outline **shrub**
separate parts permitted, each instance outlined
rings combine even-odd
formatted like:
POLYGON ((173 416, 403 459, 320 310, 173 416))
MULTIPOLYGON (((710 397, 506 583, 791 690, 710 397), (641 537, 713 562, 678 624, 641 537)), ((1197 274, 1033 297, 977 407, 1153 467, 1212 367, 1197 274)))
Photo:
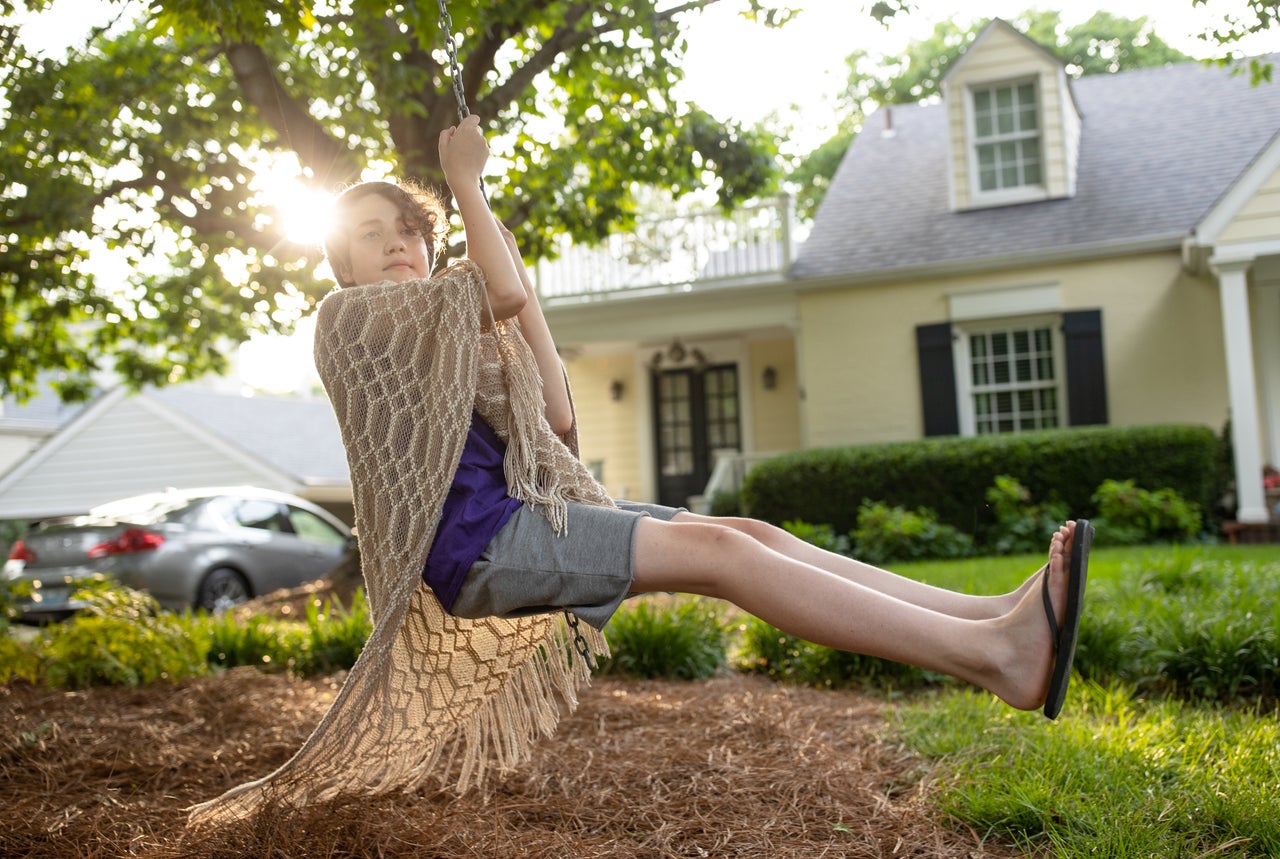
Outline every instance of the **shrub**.
POLYGON ((888 562, 929 558, 958 558, 969 554, 972 549, 972 539, 951 526, 939 523, 932 511, 922 507, 913 512, 901 507, 891 507, 883 503, 864 502, 858 509, 857 526, 853 533, 857 557, 867 563, 881 565, 888 562))
POLYGON ((1100 485, 1093 498, 1099 512, 1097 523, 1100 530, 1105 530, 1108 542, 1120 544, 1136 544, 1153 542, 1159 540, 1187 540, 1195 538, 1200 532, 1202 520, 1198 507, 1186 501, 1173 490, 1166 488, 1152 491, 1136 487, 1133 480, 1106 480, 1100 485))
POLYGON ((612 656, 599 668, 603 674, 625 674, 643 678, 698 679, 712 676, 726 661, 730 628, 713 602, 693 598, 669 599, 643 598, 623 606, 609 622, 607 632, 612 656))
POLYGON ((283 621, 257 614, 239 621, 232 613, 188 616, 187 622, 200 632, 209 665, 220 668, 250 665, 265 671, 288 671, 299 676, 313 676, 349 668, 355 663, 372 629, 363 589, 357 589, 350 609, 326 601, 322 606, 313 602, 308 605, 304 621, 283 621))
POLYGON ((912 510, 924 507, 935 511, 939 520, 983 540, 995 517, 985 502, 985 493, 999 475, 1012 475, 1036 497, 1061 501, 1074 516, 1094 517, 1097 512, 1092 497, 1102 480, 1130 478, 1145 488, 1167 487, 1208 511, 1215 494, 1217 439, 1208 427, 1175 425, 1142 427, 1087 427, 968 438, 947 438, 794 452, 760 462, 746 476, 741 496, 748 514, 776 524, 789 519, 830 524, 839 533, 855 528, 858 505, 867 498, 912 510))
POLYGON ((64 623, 49 628, 43 641, 42 665, 44 678, 50 686, 65 688, 83 688, 95 685, 137 686, 162 681, 172 682, 206 672, 205 655, 197 636, 191 635, 190 626, 177 616, 160 612, 158 604, 147 594, 105 582, 78 588, 72 598, 86 603, 86 609, 64 623))
POLYGON ((35 683, 41 674, 41 656, 32 644, 23 642, 0 630, 0 684, 6 683, 13 679, 20 679, 35 683))
POLYGON ((844 555, 850 555, 851 543, 849 536, 836 533, 832 527, 824 524, 814 525, 801 521, 789 520, 782 523, 782 528, 798 538, 825 550, 844 555))
POLYGON ((224 669, 242 666, 253 666, 265 671, 285 671, 302 647, 306 637, 306 630, 297 622, 279 622, 265 616, 251 616, 239 621, 231 611, 217 614, 188 615, 184 619, 202 639, 201 646, 211 667, 224 669))
POLYGON ((304 648, 295 657, 291 667, 295 673, 304 676, 314 676, 352 667, 363 649, 372 628, 363 588, 355 592, 350 609, 326 602, 322 609, 313 603, 308 606, 306 618, 307 634, 304 648))
POLYGON ((721 490, 714 493, 711 499, 709 511, 711 516, 739 516, 743 515, 741 495, 738 491, 721 490))
POLYGON ((761 673, 775 680, 824 688, 873 688, 883 690, 911 688, 942 681, 943 676, 911 666, 875 657, 842 651, 811 643, 781 631, 759 618, 748 617, 742 626, 742 643, 738 667, 744 671, 761 673))
POLYGON ((1037 505, 1031 503, 1031 494, 1017 479, 1007 475, 998 475, 993 486, 986 491, 986 498, 997 520, 988 535, 987 544, 996 555, 1040 552, 1054 531, 1070 515, 1066 505, 1059 502, 1047 502, 1037 505))

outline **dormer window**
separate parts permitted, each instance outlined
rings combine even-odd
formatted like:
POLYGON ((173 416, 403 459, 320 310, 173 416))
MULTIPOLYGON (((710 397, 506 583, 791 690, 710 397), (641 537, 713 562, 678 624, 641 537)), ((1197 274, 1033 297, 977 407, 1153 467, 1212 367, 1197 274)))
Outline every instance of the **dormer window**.
POLYGON ((1081 122, 1063 60, 998 18, 993 20, 979 35, 966 52, 951 65, 941 84, 947 111, 949 137, 948 166, 950 204, 953 211, 1021 204, 1072 196, 1075 192, 1081 122))
POLYGON ((977 183, 973 196, 1004 195, 1012 190, 1019 197, 1019 189, 1033 188, 1037 195, 1043 192, 1041 129, 1035 83, 1029 81, 1018 83, 1004 83, 970 90, 972 111, 974 178, 977 183))

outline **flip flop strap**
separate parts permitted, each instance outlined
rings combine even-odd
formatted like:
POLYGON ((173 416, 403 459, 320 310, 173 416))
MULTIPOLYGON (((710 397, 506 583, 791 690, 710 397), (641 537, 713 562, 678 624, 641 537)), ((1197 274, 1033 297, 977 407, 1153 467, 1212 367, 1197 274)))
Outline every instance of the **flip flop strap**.
POLYGON ((1047 618, 1049 625, 1055 653, 1057 652, 1059 644, 1059 628, 1056 619, 1049 586, 1050 568, 1046 566, 1042 580, 1042 596, 1047 618))

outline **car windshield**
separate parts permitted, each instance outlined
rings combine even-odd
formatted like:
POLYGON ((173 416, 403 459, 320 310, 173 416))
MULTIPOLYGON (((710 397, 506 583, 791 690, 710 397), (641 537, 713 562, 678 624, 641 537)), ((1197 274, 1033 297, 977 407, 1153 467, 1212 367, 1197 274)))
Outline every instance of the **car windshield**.
POLYGON ((193 505, 197 499, 177 493, 154 493, 115 501, 93 508, 90 512, 91 517, 122 520, 137 524, 153 524, 172 517, 175 512, 183 510, 193 505))

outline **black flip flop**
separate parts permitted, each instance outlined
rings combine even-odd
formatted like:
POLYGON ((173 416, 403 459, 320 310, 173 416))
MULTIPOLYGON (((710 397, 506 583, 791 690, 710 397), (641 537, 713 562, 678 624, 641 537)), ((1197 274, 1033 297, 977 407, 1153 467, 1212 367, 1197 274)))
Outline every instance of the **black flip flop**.
POLYGON ((1043 711, 1046 718, 1053 719, 1059 714, 1066 696, 1077 641, 1087 577, 1088 558, 1095 531, 1086 519, 1076 520, 1068 569, 1068 591, 1063 624, 1059 628, 1050 595, 1048 570, 1042 579, 1042 594, 1055 651, 1055 662, 1043 711))

